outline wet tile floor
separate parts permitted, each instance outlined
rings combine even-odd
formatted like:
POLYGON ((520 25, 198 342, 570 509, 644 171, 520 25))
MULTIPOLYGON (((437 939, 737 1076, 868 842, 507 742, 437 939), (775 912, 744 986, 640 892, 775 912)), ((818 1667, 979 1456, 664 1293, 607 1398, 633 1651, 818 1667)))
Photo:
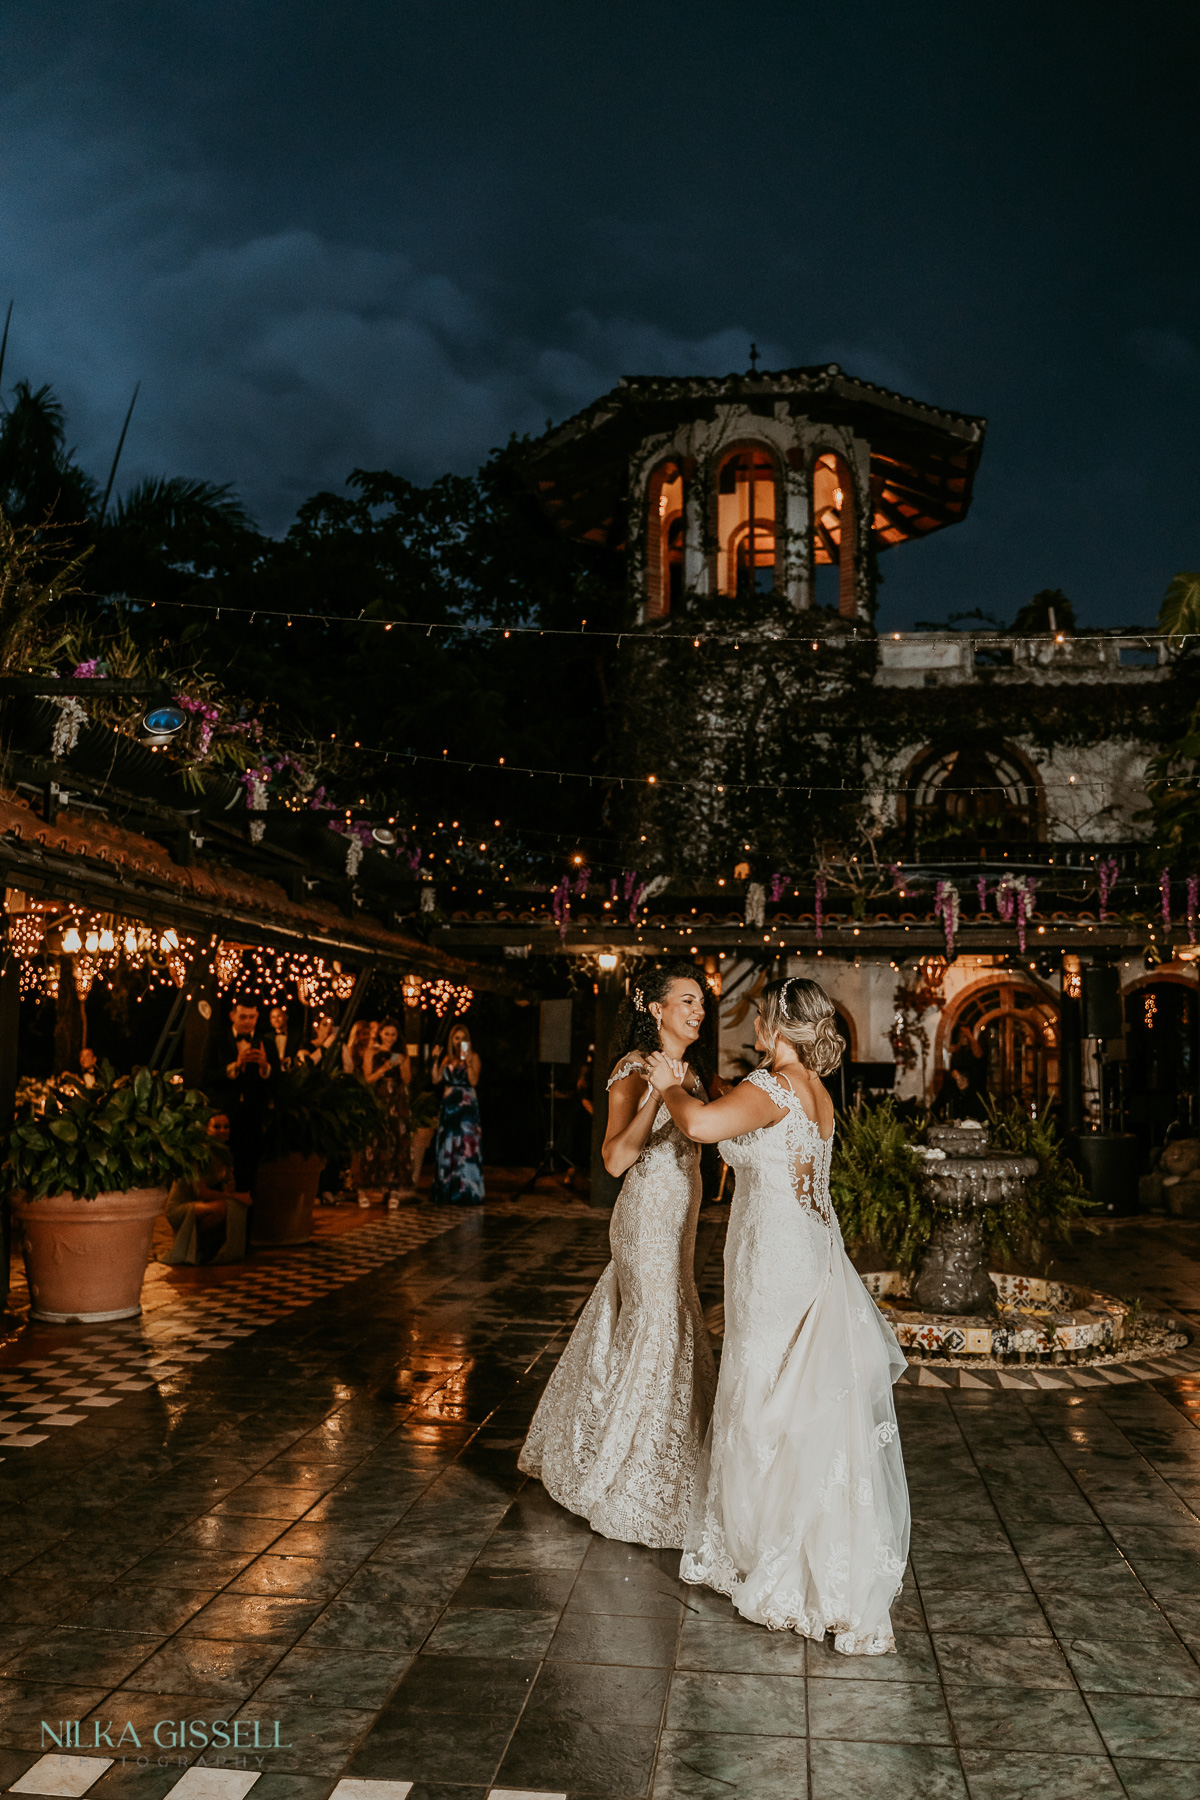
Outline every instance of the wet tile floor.
MULTIPOLYGON (((1045 1390, 897 1390, 914 1513, 912 1571, 896 1613, 901 1653, 862 1661, 741 1623, 725 1600, 678 1584, 675 1558, 598 1539, 515 1470, 524 1429, 571 1321, 604 1262, 607 1221, 582 1209, 506 1203, 425 1238, 415 1218, 388 1243, 378 1214, 333 1257, 328 1242, 252 1264, 241 1285, 203 1279, 156 1291, 156 1307, 134 1325, 22 1334, 1 1357, 10 1424, 28 1404, 70 1413, 71 1428, 10 1431, 0 1481, 0 1791, 211 1800, 248 1793, 265 1800, 500 1800, 504 1796, 804 1799, 1027 1800, 1197 1800, 1200 1789, 1200 1376, 1184 1371, 1115 1386, 1045 1390), (47 1760, 42 1722, 80 1722, 66 1761, 47 1760), (94 1389, 71 1400, 28 1400, 33 1392, 94 1389), (238 1731, 239 1749, 199 1744, 238 1731)), ((1075 1269, 1127 1292, 1139 1279, 1156 1302, 1194 1319, 1200 1229, 1136 1222, 1080 1251, 1075 1269)), ((721 1218, 701 1226, 705 1300, 719 1300, 721 1218)))

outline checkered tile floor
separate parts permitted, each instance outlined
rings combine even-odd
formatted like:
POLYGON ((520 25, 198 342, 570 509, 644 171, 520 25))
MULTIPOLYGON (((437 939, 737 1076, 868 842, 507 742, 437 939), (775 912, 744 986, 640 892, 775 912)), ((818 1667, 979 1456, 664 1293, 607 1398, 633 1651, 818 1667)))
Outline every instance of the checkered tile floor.
MULTIPOLYGON (((86 1795, 115 1759, 77 1756, 56 1753, 44 1756, 8 1789, 9 1793, 35 1796, 76 1797, 86 1795)), ((260 1779, 261 1772, 194 1767, 187 1769, 172 1786, 164 1791, 176 1800, 242 1800, 260 1779)), ((414 1786, 412 1782, 351 1777, 338 1781, 329 1800, 405 1800, 414 1786)), ((568 1800, 565 1794, 492 1787, 488 1800, 568 1800)))
MULTIPOLYGON (((89 1416, 205 1360, 210 1354, 294 1312, 464 1223, 467 1214, 424 1204, 390 1215, 357 1229, 273 1254, 273 1260, 222 1273, 221 1282, 212 1288, 155 1286, 153 1307, 140 1318, 83 1331, 41 1357, 0 1368, 0 1451, 29 1450, 47 1441, 52 1431, 83 1425, 89 1416), (122 1338, 136 1340, 136 1347, 121 1348, 122 1338)), ((12 1300, 16 1308, 28 1303, 24 1280, 14 1265, 12 1300)))

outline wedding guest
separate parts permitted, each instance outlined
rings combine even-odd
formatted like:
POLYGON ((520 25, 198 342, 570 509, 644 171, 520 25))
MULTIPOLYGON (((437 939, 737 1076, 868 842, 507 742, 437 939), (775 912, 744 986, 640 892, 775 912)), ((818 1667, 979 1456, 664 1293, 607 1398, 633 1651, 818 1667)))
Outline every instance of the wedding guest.
POLYGON ((297 1056, 297 1040, 290 1024, 289 1011, 286 1005, 274 1005, 269 1009, 268 1018, 270 1030, 267 1047, 277 1068, 283 1071, 291 1068, 297 1056))
POLYGON ((272 1061, 259 1026, 259 1009, 255 1002, 243 999, 234 1002, 226 1025, 216 1033, 209 1052, 205 1089, 212 1104, 229 1117, 230 1129, 229 1137, 236 1189, 251 1191, 260 1158, 264 1117, 270 1101, 273 1070, 272 1061))
POLYGON ((250 1192, 234 1190, 232 1164, 229 1152, 230 1121, 225 1113, 215 1112, 209 1120, 210 1161, 206 1171, 189 1180, 176 1179, 168 1192, 164 1216, 176 1234, 168 1252, 160 1252, 158 1260, 170 1264, 225 1263, 244 1260, 247 1248, 247 1219, 251 1201, 250 1192))
POLYGON ((435 1051, 431 1068, 432 1081, 443 1086, 435 1144, 435 1175, 432 1199, 441 1205, 479 1205, 485 1198, 477 1088, 481 1070, 481 1059, 473 1049, 465 1025, 452 1027, 445 1051, 435 1051))
POLYGON ((296 1053, 296 1060, 303 1063, 319 1063, 336 1036, 336 1025, 331 1015, 321 1013, 312 1020, 308 1045, 299 1049, 296 1053))
POLYGON ((362 1076, 367 1052, 374 1043, 378 1030, 377 1022, 361 1020, 353 1025, 342 1047, 342 1064, 344 1073, 362 1076))
MULTIPOLYGON (((379 1026, 376 1021, 358 1021, 352 1027, 342 1048, 342 1065, 344 1074, 365 1080, 369 1057, 373 1055, 379 1026)), ((349 1170, 349 1187, 357 1194, 358 1206, 368 1209, 372 1203, 364 1166, 364 1152, 355 1150, 350 1159, 349 1170)))
POLYGON ((86 1088, 95 1088, 97 1081, 96 1073, 98 1060, 95 1051, 85 1046, 81 1050, 79 1054, 79 1074, 82 1084, 86 1088))
POLYGON ((399 1026, 392 1020, 380 1024, 376 1038, 369 1045, 364 1056, 363 1079, 372 1087, 383 1111, 385 1124, 377 1139, 362 1152, 361 1174, 365 1186, 383 1188, 389 1208, 396 1208, 402 1199, 414 1197, 409 1089, 412 1077, 411 1062, 399 1040, 399 1026))

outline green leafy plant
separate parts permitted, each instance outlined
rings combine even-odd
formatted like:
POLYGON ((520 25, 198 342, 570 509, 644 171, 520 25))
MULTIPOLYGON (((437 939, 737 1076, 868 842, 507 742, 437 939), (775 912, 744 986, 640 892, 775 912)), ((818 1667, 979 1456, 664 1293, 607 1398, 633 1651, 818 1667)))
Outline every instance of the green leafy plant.
POLYGON ((384 1128, 384 1115, 372 1091, 357 1077, 330 1072, 317 1063, 304 1063, 284 1073, 279 1080, 264 1130, 263 1155, 266 1160, 292 1154, 320 1156, 326 1163, 336 1163, 367 1144, 384 1128))
POLYGON ((886 1262, 906 1272, 914 1266, 932 1231, 935 1210, 920 1188, 921 1162, 913 1146, 917 1135, 901 1116, 890 1097, 876 1106, 849 1110, 839 1116, 830 1181, 831 1196, 846 1243, 853 1249, 870 1244, 878 1247, 886 1262))
POLYGON ((1016 1100, 1004 1106, 989 1102, 989 1150, 1035 1157, 1039 1172, 1025 1182, 1022 1198, 985 1210, 985 1237, 990 1253, 1039 1264, 1048 1245, 1068 1243, 1074 1229, 1096 1230, 1086 1217, 1097 1206, 1087 1194, 1081 1173, 1068 1158, 1052 1114, 1033 1119, 1016 1100))
MULTIPOLYGON (((853 1251, 870 1245, 878 1249, 888 1264, 908 1273, 916 1266, 932 1232, 938 1212, 921 1188, 921 1161, 916 1148, 928 1129, 925 1116, 906 1121, 889 1098, 876 1107, 850 1111, 840 1116, 830 1181, 831 1195, 846 1242, 853 1251)), ((1070 1163, 1052 1117, 1032 1118, 1015 1101, 1006 1106, 989 1106, 989 1150, 1037 1158, 1038 1172, 1025 1183, 1022 1196, 982 1210, 984 1239, 990 1259, 1040 1266, 1049 1245, 1068 1242, 1075 1228, 1093 1229, 1085 1216, 1093 1208, 1078 1170, 1070 1163)))
POLYGON ((35 1117, 33 1098, 10 1135, 2 1172, 6 1186, 34 1200, 64 1193, 89 1201, 101 1193, 169 1185, 175 1178, 190 1179, 208 1164, 212 1147, 206 1134, 211 1108, 204 1095, 143 1067, 128 1076, 118 1076, 107 1059, 98 1066, 94 1088, 59 1086, 44 1096, 44 1111, 35 1117))

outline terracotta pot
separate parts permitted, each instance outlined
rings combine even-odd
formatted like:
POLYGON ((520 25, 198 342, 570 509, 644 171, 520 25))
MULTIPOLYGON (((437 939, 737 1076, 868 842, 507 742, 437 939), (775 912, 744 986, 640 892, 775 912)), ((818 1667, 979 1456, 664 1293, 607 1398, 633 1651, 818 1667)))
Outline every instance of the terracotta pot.
POLYGON ((154 1222, 165 1201, 165 1188, 148 1188, 101 1194, 91 1201, 65 1194, 32 1201, 13 1195, 13 1215, 20 1232, 34 1320, 56 1323, 96 1323, 135 1317, 140 1313, 141 1286, 151 1250, 154 1222))
POLYGON ((325 1159, 317 1155, 304 1156, 293 1154, 260 1163, 256 1176, 250 1226, 252 1243, 259 1246, 297 1245, 308 1241, 312 1238, 313 1212, 325 1159))
POLYGON ((411 1133, 413 1184, 418 1183, 427 1151, 436 1133, 436 1127, 414 1128, 411 1133))

